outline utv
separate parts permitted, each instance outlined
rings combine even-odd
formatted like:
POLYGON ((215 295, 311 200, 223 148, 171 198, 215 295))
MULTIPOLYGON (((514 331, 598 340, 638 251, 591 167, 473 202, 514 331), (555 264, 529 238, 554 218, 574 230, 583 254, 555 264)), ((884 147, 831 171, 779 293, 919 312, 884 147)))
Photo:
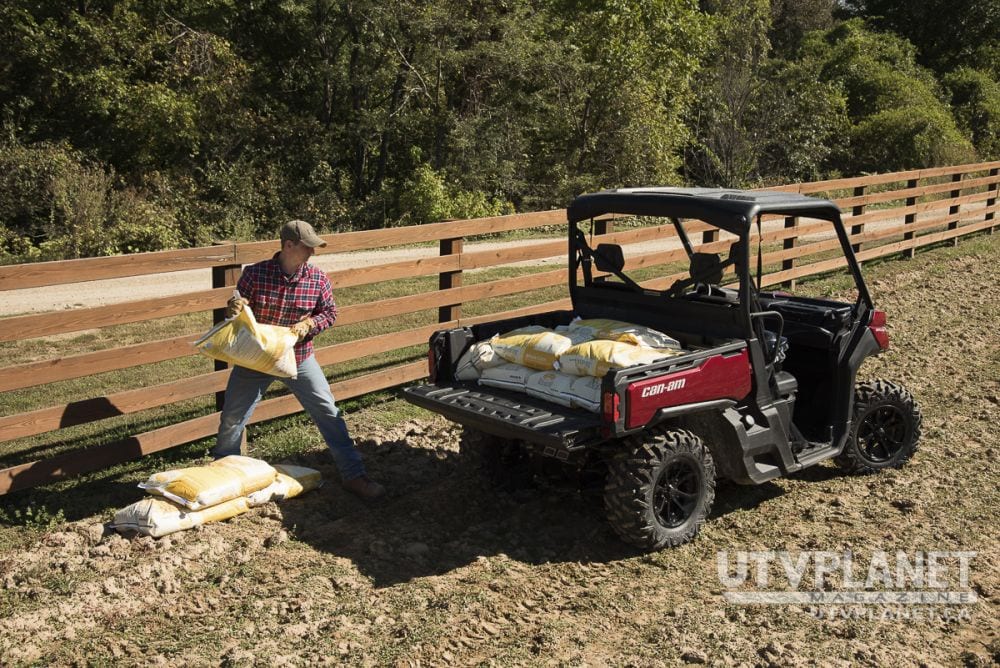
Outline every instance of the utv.
POLYGON ((568 206, 570 311, 557 311, 437 332, 430 338, 429 383, 405 389, 406 399, 463 425, 462 450, 513 451, 544 463, 549 458, 582 468, 597 465, 605 472, 604 499, 609 523, 624 540, 644 550, 676 546, 692 539, 711 510, 717 477, 755 485, 832 459, 848 473, 867 473, 901 466, 916 451, 922 416, 908 390, 886 379, 854 384, 862 361, 887 349, 886 315, 873 306, 837 207, 830 201, 781 192, 655 187, 612 190, 579 196, 568 206), (666 332, 681 343, 684 353, 640 366, 611 370, 602 378, 599 413, 565 407, 519 393, 453 380, 457 361, 471 344, 525 325, 560 326, 577 317, 617 319, 666 332), (830 222, 858 294, 853 304, 761 289, 761 232, 763 216, 800 217, 830 222), (676 232, 689 260, 690 271, 677 280, 636 280, 624 271, 628 265, 621 245, 601 243, 592 248, 585 231, 589 220, 592 244, 596 222, 611 217, 651 218, 676 232), (717 240, 699 248, 729 252, 694 252, 689 233, 712 230, 717 240), (729 286, 722 283, 729 272, 736 275, 729 286))

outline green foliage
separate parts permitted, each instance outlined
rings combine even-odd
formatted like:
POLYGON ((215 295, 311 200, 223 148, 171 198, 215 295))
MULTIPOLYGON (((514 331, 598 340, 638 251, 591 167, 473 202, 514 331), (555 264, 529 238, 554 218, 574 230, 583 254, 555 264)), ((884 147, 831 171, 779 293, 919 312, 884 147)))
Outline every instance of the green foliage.
POLYGON ((50 259, 107 255, 166 249, 182 246, 184 240, 171 213, 133 189, 118 187, 114 172, 86 161, 81 154, 63 145, 43 143, 32 146, 9 143, 0 145, 0 220, 4 221, 0 239, 0 257, 5 263, 26 259, 50 259))
POLYGON ((833 167, 848 173, 864 171, 888 171, 975 160, 974 148, 960 133, 945 101, 945 95, 931 72, 917 65, 914 46, 897 36, 872 32, 858 19, 843 23, 830 31, 814 33, 804 41, 802 60, 815 68, 821 81, 840 87, 846 99, 847 114, 851 123, 849 152, 833 167))
POLYGON ((442 175, 436 172, 427 163, 418 167, 411 179, 407 180, 400 198, 401 224, 422 224, 449 220, 495 216, 512 213, 514 209, 510 204, 495 198, 488 198, 486 194, 478 191, 465 191, 453 186, 449 186, 442 175))
POLYGON ((961 163, 973 161, 975 157, 972 148, 955 127, 954 119, 941 109, 918 108, 911 109, 891 109, 868 116, 853 127, 851 133, 851 155, 849 163, 857 171, 871 170, 873 166, 883 166, 890 171, 961 163))
POLYGON ((915 45, 920 64, 939 72, 945 72, 962 67, 992 67, 994 78, 1000 77, 1000 61, 996 57, 1000 48, 1000 4, 993 0, 845 0, 844 5, 855 15, 869 18, 878 29, 893 32, 915 45))
POLYGON ((950 93, 955 117, 961 130, 976 148, 982 158, 992 160, 1000 159, 1000 83, 984 71, 967 68, 961 68, 943 77, 943 84, 950 93))
POLYGON ((689 179, 697 183, 737 187, 755 185, 762 182, 795 181, 821 178, 833 156, 842 152, 847 124, 844 98, 839 86, 819 80, 816 63, 768 58, 769 45, 766 36, 772 24, 775 8, 760 0, 726 0, 715 3, 716 47, 695 84, 697 98, 687 119, 694 135, 685 152, 685 167, 689 179))
POLYGON ((949 75, 946 91, 924 65, 977 62, 994 83, 1000 49, 991 2, 942 7, 941 0, 913 4, 916 14, 947 17, 948 43, 907 19, 905 4, 888 0, 850 3, 857 14, 882 13, 876 24, 904 34, 875 33, 859 20, 836 24, 834 0, 651 0, 637 4, 616 0, 439 0, 387 3, 370 0, 291 0, 263 3, 160 1, 57 3, 11 0, 0 7, 0 262, 118 253, 270 237, 285 219, 306 218, 325 231, 359 229, 563 206, 578 193, 606 187, 659 183, 747 185, 928 164, 971 155, 970 139, 984 155, 995 155, 994 93, 989 81, 961 70, 949 75), (883 133, 895 142, 891 151, 873 145, 883 133), (909 120, 898 109, 916 109, 909 120))

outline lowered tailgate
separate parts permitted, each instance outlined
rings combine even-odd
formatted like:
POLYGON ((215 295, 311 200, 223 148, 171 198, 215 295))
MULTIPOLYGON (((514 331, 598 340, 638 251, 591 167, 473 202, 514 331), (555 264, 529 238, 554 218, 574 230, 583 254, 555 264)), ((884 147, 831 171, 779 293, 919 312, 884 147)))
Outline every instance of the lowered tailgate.
POLYGON ((457 423, 502 437, 525 441, 559 449, 573 450, 599 438, 600 416, 578 409, 567 408, 522 394, 491 388, 487 391, 477 385, 457 383, 451 386, 433 385, 412 386, 404 389, 405 398, 412 403, 442 415, 457 423))

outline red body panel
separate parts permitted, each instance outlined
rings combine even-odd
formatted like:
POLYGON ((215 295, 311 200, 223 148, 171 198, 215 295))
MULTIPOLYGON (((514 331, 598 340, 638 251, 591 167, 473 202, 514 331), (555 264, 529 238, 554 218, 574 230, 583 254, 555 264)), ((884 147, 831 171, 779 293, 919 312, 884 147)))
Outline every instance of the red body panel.
POLYGON ((751 391, 752 383, 748 351, 745 349, 739 353, 726 357, 720 354, 708 358, 696 367, 647 379, 629 384, 625 391, 627 403, 626 428, 630 429, 643 426, 651 420, 659 409, 719 399, 730 399, 736 401, 744 398, 751 391))

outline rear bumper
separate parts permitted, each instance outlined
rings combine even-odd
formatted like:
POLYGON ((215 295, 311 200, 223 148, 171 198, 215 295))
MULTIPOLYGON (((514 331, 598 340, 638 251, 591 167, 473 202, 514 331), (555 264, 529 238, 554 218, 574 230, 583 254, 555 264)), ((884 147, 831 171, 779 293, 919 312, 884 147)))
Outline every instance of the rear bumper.
POLYGON ((408 387, 403 390, 405 399, 416 405, 440 414, 455 422, 499 437, 525 441, 549 448, 570 451, 580 449, 600 440, 600 416, 581 410, 562 407, 524 395, 491 388, 487 393, 474 385, 457 383, 451 386, 421 385, 408 387))

